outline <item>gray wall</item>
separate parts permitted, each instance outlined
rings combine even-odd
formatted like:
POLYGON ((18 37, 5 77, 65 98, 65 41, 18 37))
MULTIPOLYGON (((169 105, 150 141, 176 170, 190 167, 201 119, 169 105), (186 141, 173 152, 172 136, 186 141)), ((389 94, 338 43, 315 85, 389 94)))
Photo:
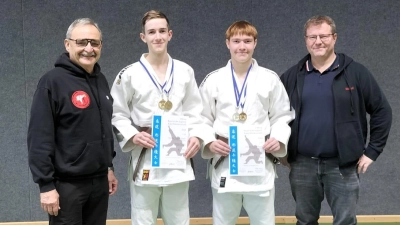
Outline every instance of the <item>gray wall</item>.
MULTIPOLYGON (((98 22, 103 32, 104 44, 100 63, 110 85, 121 68, 136 61, 147 48, 139 39, 140 19, 145 12, 151 9, 158 9, 166 13, 170 20, 174 35, 169 45, 169 52, 172 57, 185 61, 194 68, 198 84, 210 72, 225 65, 230 55, 225 45, 224 34, 228 26, 236 20, 248 20, 256 26, 259 32, 259 39, 254 57, 258 60, 259 64, 275 71, 280 74, 298 61, 306 52, 302 31, 303 25, 308 18, 317 14, 328 14, 336 21, 338 33, 336 51, 346 53, 369 68, 386 94, 393 108, 394 120, 390 137, 384 152, 365 174, 360 175, 361 185, 360 197, 357 211, 359 215, 400 214, 400 196, 397 192, 400 186, 399 169, 400 153, 398 101, 400 81, 399 20, 400 0, 378 1, 373 0, 361 1, 293 1, 257 0, 239 1, 234 0, 202 1, 183 0, 169 1, 122 0, 118 1, 96 0, 75 1, 55 0, 1 0, 0 5, 0 93, 2 99, 0 105, 0 155, 0 221, 31 221, 46 220, 48 216, 40 209, 38 188, 32 181, 27 159, 26 133, 32 96, 39 78, 47 71, 51 69, 57 57, 64 51, 63 40, 69 24, 78 17, 90 17, 98 22)), ((205 180, 206 163, 197 155, 195 159, 196 165, 196 180, 191 182, 190 197, 191 217, 211 217, 211 194, 208 180, 205 180)), ((120 182, 118 193, 110 199, 109 218, 130 218, 130 197, 126 176, 128 155, 121 152, 116 144, 118 153, 115 160, 116 174, 120 182)), ((294 215, 294 202, 291 196, 288 181, 288 169, 279 166, 278 173, 280 177, 276 183, 276 215, 294 215)), ((326 216, 331 214, 325 201, 321 213, 326 216)))

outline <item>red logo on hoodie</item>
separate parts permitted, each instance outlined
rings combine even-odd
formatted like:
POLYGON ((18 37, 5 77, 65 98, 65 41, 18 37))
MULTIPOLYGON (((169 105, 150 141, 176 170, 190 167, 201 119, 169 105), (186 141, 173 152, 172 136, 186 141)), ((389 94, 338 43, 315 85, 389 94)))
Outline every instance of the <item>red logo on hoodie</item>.
POLYGON ((82 109, 87 108, 90 104, 90 98, 88 94, 86 92, 82 91, 75 91, 73 94, 71 99, 73 104, 78 108, 82 109))

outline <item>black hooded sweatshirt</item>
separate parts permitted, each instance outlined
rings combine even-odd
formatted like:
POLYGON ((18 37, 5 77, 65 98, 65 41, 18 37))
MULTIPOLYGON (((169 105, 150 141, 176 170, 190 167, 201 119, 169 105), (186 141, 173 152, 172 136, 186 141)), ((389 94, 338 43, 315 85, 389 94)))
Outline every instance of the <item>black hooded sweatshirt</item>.
POLYGON ((101 72, 100 66, 96 63, 92 74, 87 73, 84 69, 70 60, 68 53, 63 53, 55 63, 55 68, 45 74, 40 80, 33 98, 28 133, 28 141, 29 163, 34 182, 39 184, 40 192, 45 192, 55 189, 54 183, 55 179, 63 180, 92 178, 100 176, 106 176, 108 172, 108 167, 112 166, 112 160, 115 155, 111 121, 113 100, 110 94, 109 86, 105 77, 101 72))
MULTIPOLYGON (((375 161, 382 151, 385 145, 390 131, 392 119, 392 110, 384 94, 370 72, 362 65, 356 62, 351 58, 344 54, 337 54, 339 57, 339 70, 332 83, 332 89, 334 101, 334 128, 339 160, 339 165, 341 168, 355 165, 363 154, 375 161), (370 115, 370 139, 367 145, 367 134, 368 130, 367 113, 370 115)), ((310 59, 310 55, 307 55, 296 65, 287 70, 281 77, 281 79, 290 99, 290 103, 296 113, 296 118, 290 124, 292 130, 288 145, 288 163, 295 161, 298 147, 299 118, 301 117, 301 104, 304 81, 306 73, 306 61, 310 59)))

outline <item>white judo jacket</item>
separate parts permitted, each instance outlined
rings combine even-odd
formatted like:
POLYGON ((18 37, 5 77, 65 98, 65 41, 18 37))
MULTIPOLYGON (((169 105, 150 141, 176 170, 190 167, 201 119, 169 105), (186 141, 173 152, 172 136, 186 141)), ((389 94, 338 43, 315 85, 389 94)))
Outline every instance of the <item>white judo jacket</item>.
MULTIPOLYGON (((258 66, 257 61, 253 59, 253 63, 247 79, 247 90, 246 99, 243 111, 247 114, 247 120, 234 122, 232 116, 236 110, 236 103, 230 62, 224 67, 214 71, 207 75, 200 86, 200 92, 202 99, 204 108, 202 114, 205 120, 204 145, 216 140, 216 135, 228 138, 229 126, 240 124, 262 126, 264 136, 269 135, 285 145, 285 147, 274 153, 274 157, 282 157, 286 155, 287 151, 286 147, 290 136, 291 130, 288 123, 294 119, 295 115, 294 110, 290 110, 289 99, 285 89, 276 73, 268 69, 258 66)), ((204 147, 202 151, 202 157, 206 159, 213 159, 210 168, 209 175, 211 178, 211 186, 219 191, 219 193, 228 192, 235 192, 239 193, 248 192, 254 192, 254 194, 265 194, 274 187, 275 171, 275 165, 266 157, 265 164, 266 172, 264 176, 229 176, 229 160, 225 160, 219 165, 217 169, 213 169, 215 164, 221 156, 211 152, 208 148, 204 147), (220 187, 221 176, 225 179, 225 187, 220 187)), ((239 85, 239 90, 241 89, 241 85, 239 85)))
MULTIPOLYGON (((173 60, 168 54, 169 60, 165 80, 170 81, 170 73, 172 66, 172 59, 174 62, 173 83, 169 95, 169 99, 173 104, 172 110, 164 111, 158 107, 158 103, 161 99, 161 92, 154 84, 140 62, 136 62, 126 67, 120 71, 115 80, 111 90, 111 94, 114 100, 113 107, 113 116, 112 121, 119 144, 123 152, 131 152, 131 159, 129 165, 128 180, 132 180, 133 168, 136 167, 142 147, 134 144, 131 137, 140 132, 134 126, 147 127, 152 127, 152 115, 167 115, 188 116, 189 137, 196 137, 201 138, 202 121, 201 114, 202 108, 201 99, 195 78, 193 69, 185 63, 175 59, 173 60)), ((142 186, 146 185, 155 186, 166 186, 187 181, 194 180, 194 172, 188 158, 185 169, 163 169, 151 167, 151 150, 147 150, 139 166, 139 170, 135 180, 135 185, 142 186), (149 170, 148 180, 142 180, 143 170, 149 170)), ((143 54, 140 59, 154 79, 158 79, 154 71, 143 54)), ((166 87, 169 88, 170 82, 168 82, 166 87)))

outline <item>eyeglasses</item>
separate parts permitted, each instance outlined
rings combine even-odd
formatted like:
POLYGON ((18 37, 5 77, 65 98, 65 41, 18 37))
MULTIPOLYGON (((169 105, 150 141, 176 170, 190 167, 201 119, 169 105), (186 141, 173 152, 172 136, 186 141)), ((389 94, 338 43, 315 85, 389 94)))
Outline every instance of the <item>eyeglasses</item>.
POLYGON ((328 34, 314 35, 304 36, 306 37, 308 41, 313 42, 314 42, 317 40, 318 36, 322 42, 323 40, 323 42, 328 40, 329 39, 331 35, 334 35, 334 32, 333 34, 328 34))
POLYGON ((80 47, 85 47, 90 43, 92 47, 98 47, 100 46, 102 42, 101 40, 91 39, 75 39, 67 38, 70 40, 75 41, 76 45, 80 47))

